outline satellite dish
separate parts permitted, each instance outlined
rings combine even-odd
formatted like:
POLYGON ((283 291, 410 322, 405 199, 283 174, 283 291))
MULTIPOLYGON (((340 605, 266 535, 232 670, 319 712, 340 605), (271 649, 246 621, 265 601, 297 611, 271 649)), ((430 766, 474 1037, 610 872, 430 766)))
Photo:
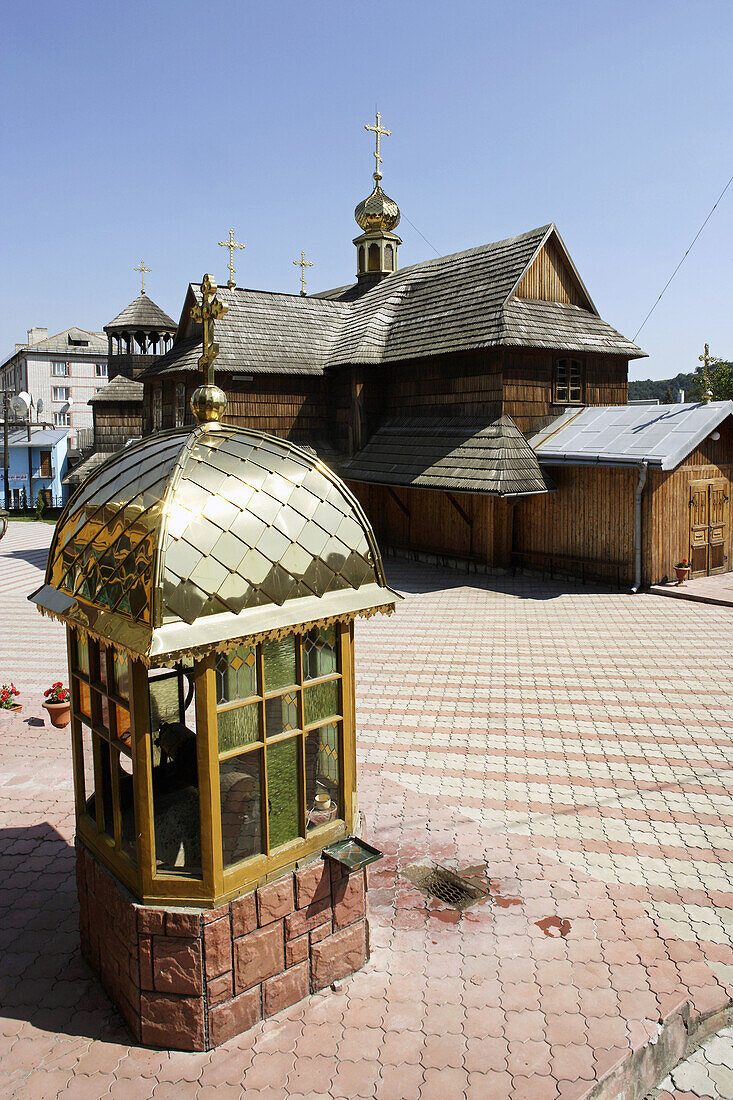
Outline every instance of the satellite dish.
POLYGON ((39 398, 36 406, 37 412, 37 414, 39 414, 43 411, 44 405, 43 399, 39 398))
POLYGON ((10 406, 15 416, 22 419, 28 417, 31 405, 31 399, 29 393, 22 391, 11 399, 10 406))

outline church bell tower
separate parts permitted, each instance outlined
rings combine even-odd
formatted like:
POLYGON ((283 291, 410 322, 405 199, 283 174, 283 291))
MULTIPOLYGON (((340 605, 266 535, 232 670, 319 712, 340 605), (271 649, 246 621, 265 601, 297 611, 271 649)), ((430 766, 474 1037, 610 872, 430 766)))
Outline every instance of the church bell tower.
POLYGON ((400 221, 400 212, 396 202, 386 195, 381 186, 381 136, 391 136, 391 131, 381 126, 381 113, 376 113, 376 125, 365 125, 365 129, 375 133, 376 147, 374 154, 376 161, 376 170, 373 176, 375 183, 372 193, 358 204, 354 214, 356 222, 364 232, 353 241, 357 249, 357 276, 359 283, 377 282, 398 268, 398 246, 403 242, 393 231, 400 221))

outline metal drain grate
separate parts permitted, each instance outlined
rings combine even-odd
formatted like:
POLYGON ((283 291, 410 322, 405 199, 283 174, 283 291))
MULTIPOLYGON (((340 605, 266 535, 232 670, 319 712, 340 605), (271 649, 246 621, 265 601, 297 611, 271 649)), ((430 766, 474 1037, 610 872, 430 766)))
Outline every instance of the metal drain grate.
POLYGON ((459 911, 463 910, 488 896, 488 891, 442 866, 431 863, 412 865, 403 872, 404 876, 426 894, 437 899, 446 905, 459 911))

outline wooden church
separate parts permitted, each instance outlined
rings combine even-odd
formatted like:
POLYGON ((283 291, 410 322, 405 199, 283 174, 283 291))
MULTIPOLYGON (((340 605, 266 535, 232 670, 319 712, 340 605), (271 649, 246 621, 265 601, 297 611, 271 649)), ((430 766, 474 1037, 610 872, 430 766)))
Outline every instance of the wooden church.
MULTIPOLYGON (((548 450, 546 457, 529 442, 561 417, 589 408, 612 410, 627 404, 628 362, 646 354, 601 317, 553 223, 508 239, 402 268, 398 267, 400 208, 382 189, 380 137, 387 133, 377 115, 377 169, 371 194, 356 207, 355 280, 346 286, 313 295, 264 292, 236 287, 230 252, 230 281, 218 294, 229 310, 217 325, 217 376, 228 397, 227 420, 277 435, 310 448, 344 477, 364 506, 383 548, 480 569, 508 568, 516 564, 602 577, 623 585, 654 582, 672 574, 671 556, 688 540, 689 514, 652 520, 662 530, 673 521, 685 529, 655 554, 640 558, 642 540, 634 462, 620 479, 604 482, 583 458, 584 477, 572 479, 548 450)), ((142 371, 144 432, 194 423, 188 401, 197 384, 202 331, 191 314, 201 298, 200 285, 190 283, 171 349, 142 371)), ((726 476, 722 449, 717 476, 726 476)))

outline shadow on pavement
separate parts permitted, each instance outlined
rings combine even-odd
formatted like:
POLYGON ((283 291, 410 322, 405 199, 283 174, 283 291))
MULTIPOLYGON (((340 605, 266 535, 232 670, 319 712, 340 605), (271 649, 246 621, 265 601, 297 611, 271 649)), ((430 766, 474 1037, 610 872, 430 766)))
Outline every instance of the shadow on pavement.
POLYGON ((0 1011, 8 1018, 27 1021, 40 1030, 96 1040, 121 1041, 130 1046, 137 1045, 82 956, 79 941, 74 849, 48 822, 25 827, 0 829, 0 973, 0 1011))

